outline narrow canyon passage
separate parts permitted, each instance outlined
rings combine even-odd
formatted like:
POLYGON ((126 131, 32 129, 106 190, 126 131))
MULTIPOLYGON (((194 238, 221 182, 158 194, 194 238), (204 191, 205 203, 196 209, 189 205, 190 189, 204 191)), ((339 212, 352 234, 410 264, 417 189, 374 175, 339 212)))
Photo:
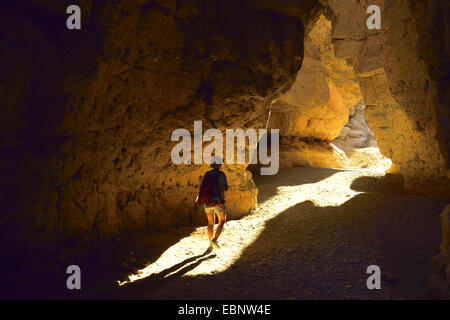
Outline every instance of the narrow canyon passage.
MULTIPOLYGON (((77 298, 200 299, 347 299, 450 298, 450 1, 438 0, 357 0, 221 0, 57 1, 27 0, 0 3, 0 211, 0 272, 3 276, 0 298, 13 299, 77 298), (223 248, 209 253, 205 211, 195 200, 212 165, 213 154, 225 161, 221 168, 227 179, 226 204, 227 223, 219 241, 223 248), (366 289, 369 265, 378 265, 382 272, 382 290, 366 289)), ((220 178, 210 194, 197 202, 223 205, 220 178)))
POLYGON ((90 288, 90 298, 198 299, 373 299, 424 298, 427 280, 431 274, 430 258, 439 246, 440 236, 439 215, 446 203, 446 199, 434 199, 402 194, 399 180, 381 172, 365 170, 345 170, 302 168, 280 169, 278 176, 262 176, 254 178, 259 190, 259 206, 253 213, 239 220, 228 221, 219 241, 223 248, 210 252, 206 251, 208 245, 206 227, 191 228, 175 228, 147 239, 135 239, 135 248, 124 261, 132 262, 153 260, 140 268, 130 266, 128 276, 118 280, 120 285, 104 283, 102 287, 90 288), (366 286, 366 268, 373 264, 380 266, 382 273, 382 290, 368 290, 366 286), (162 248, 155 246, 155 242, 163 244, 177 236, 180 240, 162 248))

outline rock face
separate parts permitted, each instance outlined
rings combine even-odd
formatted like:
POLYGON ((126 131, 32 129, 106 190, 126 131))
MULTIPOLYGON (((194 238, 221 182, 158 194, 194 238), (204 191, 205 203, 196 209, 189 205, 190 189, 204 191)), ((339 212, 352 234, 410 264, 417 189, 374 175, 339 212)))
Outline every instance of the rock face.
MULTIPOLYGON (((448 187, 449 106, 449 4, 446 0, 396 1, 369 1, 382 8, 382 30, 369 30, 365 27, 369 2, 352 0, 290 1, 229 0, 211 1, 201 0, 77 1, 82 9, 82 30, 69 31, 66 27, 66 9, 73 1, 31 1, 0 3, 0 49, 4 58, 0 61, 0 113, 0 170, 2 174, 0 200, 0 235, 8 253, 26 246, 37 249, 52 241, 69 245, 91 239, 107 238, 126 232, 200 223, 205 217, 192 206, 207 165, 173 165, 170 152, 177 142, 171 140, 171 132, 180 127, 192 133, 195 120, 202 120, 203 129, 264 128, 272 108, 269 127, 281 129, 281 159, 286 165, 343 166, 345 155, 329 143, 341 133, 348 120, 350 108, 363 98, 367 120, 384 155, 392 159, 394 170, 404 175, 408 187, 437 182, 448 187)), ((231 187, 226 196, 229 218, 239 218, 256 206, 257 190, 245 164, 223 166, 231 187)))
MULTIPOLYGON (((433 5, 426 7, 425 2, 407 1, 373 1, 369 3, 381 6, 382 24, 381 30, 364 28, 368 2, 362 1, 357 3, 350 1, 327 1, 335 16, 334 20, 333 35, 336 56, 351 60, 356 73, 360 80, 361 91, 366 105, 366 118, 377 139, 381 152, 392 160, 395 165, 395 171, 402 173, 405 177, 407 186, 431 182, 444 178, 447 173, 447 151, 445 147, 441 127, 438 121, 438 111, 442 109, 442 105, 437 97, 437 91, 440 86, 442 72, 448 74, 447 67, 438 72, 439 76, 432 71, 444 59, 445 53, 430 49, 431 43, 425 38, 435 22, 426 21, 425 16, 436 14, 436 7, 449 8, 441 1, 427 1, 433 5), (428 57, 423 54, 426 50, 428 57)), ((442 32, 434 38, 439 44, 446 40, 442 32)), ((443 21, 442 15, 438 20, 443 21)))
POLYGON ((304 165, 319 167, 342 167, 345 163, 345 155, 328 143, 338 136, 349 118, 349 110, 362 98, 353 68, 345 59, 336 58, 332 41, 332 30, 331 21, 321 14, 305 39, 305 56, 301 68, 291 89, 272 105, 272 115, 270 121, 270 127, 280 129, 281 143, 280 159, 281 166, 304 165))
POLYGON ((347 159, 345 163, 345 167, 350 168, 356 168, 360 169, 369 168, 372 170, 385 171, 391 167, 392 163, 391 161, 380 153, 374 134, 368 125, 365 118, 365 106, 361 100, 355 107, 351 108, 350 113, 349 120, 342 130, 341 134, 337 138, 332 141, 332 144, 344 152, 347 159))
POLYGON ((302 66, 292 87, 288 92, 280 97, 279 101, 272 105, 273 118, 271 120, 271 126, 279 127, 281 136, 295 136, 303 138, 312 138, 323 141, 330 141, 340 134, 342 127, 348 122, 349 109, 357 103, 361 98, 359 87, 354 75, 353 68, 347 64, 345 60, 334 57, 334 53, 331 36, 331 22, 321 15, 305 39, 305 55, 302 66))
POLYGON ((295 137, 285 138, 281 142, 280 148, 283 150, 280 153, 280 167, 286 168, 299 166, 300 167, 305 166, 319 168, 342 168, 348 166, 348 159, 343 151, 328 142, 324 142, 304 141, 295 137))
MULTIPOLYGON (((305 38, 305 59, 293 87, 273 105, 273 127, 279 126, 282 137, 293 135, 319 147, 317 140, 322 144, 337 137, 348 119, 348 111, 362 97, 366 106, 366 118, 376 137, 381 153, 392 160, 393 164, 390 171, 402 174, 405 178, 405 189, 415 192, 426 193, 431 189, 423 186, 433 184, 442 186, 447 183, 449 139, 448 85, 449 65, 448 27, 449 5, 444 1, 435 0, 425 1, 360 1, 322 0, 325 7, 323 15, 305 38), (381 9, 381 29, 369 30, 366 26, 368 5, 378 5, 381 9)), ((337 155, 324 152, 323 166, 327 166, 337 155)), ((308 153, 303 150, 301 162, 308 163, 308 153)), ((448 188, 442 188, 436 193, 447 194, 448 188)), ((291 151, 283 150, 282 155, 291 151)))
POLYGON ((358 148, 373 147, 377 147, 377 143, 375 139, 374 135, 372 131, 368 125, 365 119, 364 111, 365 107, 361 100, 355 107, 351 108, 348 123, 345 125, 340 134, 337 138, 333 140, 333 144, 337 146, 341 149, 358 148))
POLYGON ((440 254, 433 258, 433 267, 436 273, 429 279, 428 285, 431 295, 438 298, 443 298, 450 299, 450 205, 447 205, 441 215, 442 231, 442 242, 440 248, 440 254))
MULTIPOLYGON (((2 133, 0 169, 3 177, 1 184, 1 234, 13 248, 28 246, 36 247, 49 240, 64 244, 98 238, 108 238, 128 231, 149 230, 203 222, 204 215, 194 210, 194 202, 204 172, 209 169, 208 165, 174 165, 171 160, 171 149, 177 142, 171 140, 171 133, 178 128, 185 128, 192 133, 195 120, 202 120, 203 131, 209 128, 262 128, 266 123, 269 104, 291 87, 303 58, 303 28, 319 3, 288 5, 249 1, 114 1, 78 1, 82 11, 82 30, 69 31, 66 27, 66 9, 71 1, 29 1, 22 4, 2 4, 0 18, 0 46, 4 58, 0 62, 0 70, 4 81, 0 84, 1 126, 2 133)), ((249 173, 244 165, 224 165, 230 187, 226 195, 228 218, 239 218, 256 206, 257 190, 249 173)))
MULTIPOLYGON (((325 3, 331 8, 333 25, 332 37, 336 56, 347 59, 354 67, 355 72, 360 81, 361 92, 366 106, 366 118, 376 137, 381 153, 391 159, 393 163, 390 171, 401 173, 405 179, 404 190, 425 194, 450 196, 448 163, 449 147, 449 79, 449 26, 450 6, 447 1, 433 0, 425 1, 348 1, 330 0, 325 3), (381 30, 364 28, 368 4, 378 5, 381 9, 381 30)), ((443 281, 442 286, 449 285, 443 281)))

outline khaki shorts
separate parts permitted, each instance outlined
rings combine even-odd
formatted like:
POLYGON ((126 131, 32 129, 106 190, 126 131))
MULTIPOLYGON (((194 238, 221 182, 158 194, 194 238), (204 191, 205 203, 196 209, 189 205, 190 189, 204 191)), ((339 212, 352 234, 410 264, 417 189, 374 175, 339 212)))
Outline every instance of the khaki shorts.
POLYGON ((225 211, 224 206, 225 205, 219 205, 211 206, 204 204, 203 205, 204 209, 206 213, 208 213, 213 212, 217 214, 218 213, 223 213, 225 211))

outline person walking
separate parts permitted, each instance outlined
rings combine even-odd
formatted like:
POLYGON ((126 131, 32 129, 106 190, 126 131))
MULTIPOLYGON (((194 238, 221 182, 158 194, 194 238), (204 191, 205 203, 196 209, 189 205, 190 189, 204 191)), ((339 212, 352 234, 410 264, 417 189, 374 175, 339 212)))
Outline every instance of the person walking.
POLYGON ((220 249, 220 245, 218 243, 218 239, 222 231, 226 220, 225 207, 225 198, 224 191, 228 191, 228 186, 226 176, 224 172, 220 171, 220 168, 222 163, 222 159, 215 157, 210 165, 213 169, 205 173, 200 188, 199 194, 196 201, 203 206, 208 220, 208 236, 210 244, 210 248, 220 249), (219 221, 216 231, 214 233, 215 217, 216 213, 217 214, 219 221))

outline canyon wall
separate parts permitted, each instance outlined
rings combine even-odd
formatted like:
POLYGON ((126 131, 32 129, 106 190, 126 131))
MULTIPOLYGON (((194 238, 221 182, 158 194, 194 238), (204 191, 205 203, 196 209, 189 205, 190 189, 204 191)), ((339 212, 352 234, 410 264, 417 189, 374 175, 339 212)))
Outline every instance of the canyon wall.
POLYGON ((417 189, 419 185, 441 183, 447 178, 447 167, 448 149, 445 145, 444 133, 448 131, 448 103, 445 107, 442 96, 447 94, 442 91, 442 78, 449 73, 443 61, 448 60, 448 47, 442 52, 433 47, 433 42, 444 49, 445 37, 449 37, 444 28, 439 34, 430 31, 436 24, 444 24, 447 18, 437 17, 437 11, 448 12, 448 4, 440 1, 361 1, 357 3, 353 1, 337 1, 331 0, 326 2, 332 10, 333 31, 332 35, 336 56, 350 61, 360 82, 361 91, 366 107, 366 118, 376 137, 381 152, 392 160, 394 164, 390 171, 402 174, 406 178, 405 188, 419 192, 428 188, 417 189), (380 5, 381 11, 381 30, 365 28, 367 7, 372 4, 380 5), (435 22, 429 18, 434 14, 435 22), (426 39, 431 35, 433 39, 426 39))
MULTIPOLYGON (((19 3, 1 3, 0 19, 0 46, 4 59, 0 60, 1 152, 0 235, 10 252, 26 245, 36 249, 48 240, 66 245, 98 238, 107 238, 130 231, 203 223, 204 215, 194 209, 194 200, 207 165, 173 165, 170 156, 175 142, 170 139, 173 130, 184 127, 192 133, 194 120, 202 120, 204 130, 211 128, 264 128, 272 109, 269 128, 280 128, 283 165, 338 166, 345 162, 345 155, 329 144, 347 123, 350 109, 363 97, 367 119, 383 154, 392 159, 392 171, 404 174, 409 190, 430 190, 419 186, 432 183, 448 187, 447 166, 449 138, 448 87, 448 28, 449 4, 444 1, 354 1, 350 0, 294 1, 197 1, 193 0, 151 1, 77 1, 82 9, 82 30, 69 31, 66 27, 66 7, 76 1, 48 1, 29 0, 19 3), (367 30, 368 4, 378 4, 382 10, 382 30, 367 30)), ((255 207, 257 190, 245 165, 224 165, 231 189, 226 195, 229 218, 239 218, 255 207)))
POLYGON ((363 98, 367 121, 373 131, 382 154, 392 160, 390 172, 402 174, 405 178, 405 191, 437 195, 449 195, 448 182, 449 118, 448 80, 449 68, 448 22, 449 6, 445 1, 434 0, 426 1, 381 1, 323 0, 324 8, 321 16, 305 36, 305 59, 292 88, 272 105, 271 127, 280 128, 281 140, 281 162, 283 166, 299 165, 329 167, 340 167, 348 165, 344 155, 329 142, 338 136, 348 120, 348 110, 363 98), (381 29, 370 30, 366 25, 368 5, 379 5, 381 12, 381 29))
POLYGON ((432 262, 433 268, 435 272, 429 280, 428 285, 429 293, 431 297, 436 298, 450 299, 450 205, 447 205, 441 214, 442 234, 442 240, 440 248, 440 252, 437 256, 433 257, 432 262))
POLYGON ((372 131, 368 125, 365 116, 365 105, 360 101, 356 106, 350 109, 350 113, 349 120, 342 130, 339 136, 332 141, 334 145, 338 147, 343 150, 347 149, 358 148, 373 147, 377 147, 377 143, 375 139, 374 135, 372 131))
MULTIPOLYGON (((325 2, 331 9, 332 13, 328 16, 333 22, 332 38, 336 56, 348 60, 353 66, 360 83, 361 92, 366 106, 365 111, 367 121, 374 133, 381 153, 391 159, 393 164, 389 171, 404 176, 404 191, 427 195, 450 197, 450 189, 448 164, 449 146, 449 75, 450 27, 449 23, 450 7, 448 1, 433 0, 413 1, 370 1, 330 0, 325 2), (364 28, 367 6, 377 4, 381 9, 381 30, 364 28)), ((448 298, 448 211, 448 207, 441 217, 443 232, 443 241, 441 247, 441 255, 434 262, 436 273, 430 280, 429 285, 435 295, 448 298)))
POLYGON ((282 167, 297 166, 330 167, 343 167, 348 162, 343 152, 333 146, 330 142, 340 134, 342 129, 349 119, 349 110, 361 100, 361 92, 352 66, 344 59, 335 57, 332 41, 332 23, 324 15, 320 15, 309 32, 305 37, 305 56, 301 68, 291 89, 280 97, 271 107, 272 111, 270 122, 270 127, 280 129, 280 163, 282 167))
MULTIPOLYGON (((209 169, 208 165, 173 165, 170 152, 177 142, 171 140, 171 133, 178 128, 185 128, 192 133, 195 120, 202 120, 203 130, 210 128, 262 128, 266 124, 269 104, 292 86, 303 59, 303 30, 319 3, 307 4, 297 1, 293 8, 289 4, 252 1, 77 1, 30 1, 2 4, 0 18, 0 47, 5 58, 0 61, 0 71, 4 81, 0 83, 1 125, 1 212, 0 228, 5 246, 10 246, 6 253, 26 246, 38 250, 49 242, 56 242, 63 246, 99 238, 109 238, 125 232, 204 223, 204 214, 193 207, 203 174, 209 169), (70 31, 66 27, 66 7, 71 4, 79 4, 82 10, 82 29, 70 31)), ((238 218, 255 208, 257 191, 246 165, 224 165, 230 187, 226 195, 228 218, 238 218)))

